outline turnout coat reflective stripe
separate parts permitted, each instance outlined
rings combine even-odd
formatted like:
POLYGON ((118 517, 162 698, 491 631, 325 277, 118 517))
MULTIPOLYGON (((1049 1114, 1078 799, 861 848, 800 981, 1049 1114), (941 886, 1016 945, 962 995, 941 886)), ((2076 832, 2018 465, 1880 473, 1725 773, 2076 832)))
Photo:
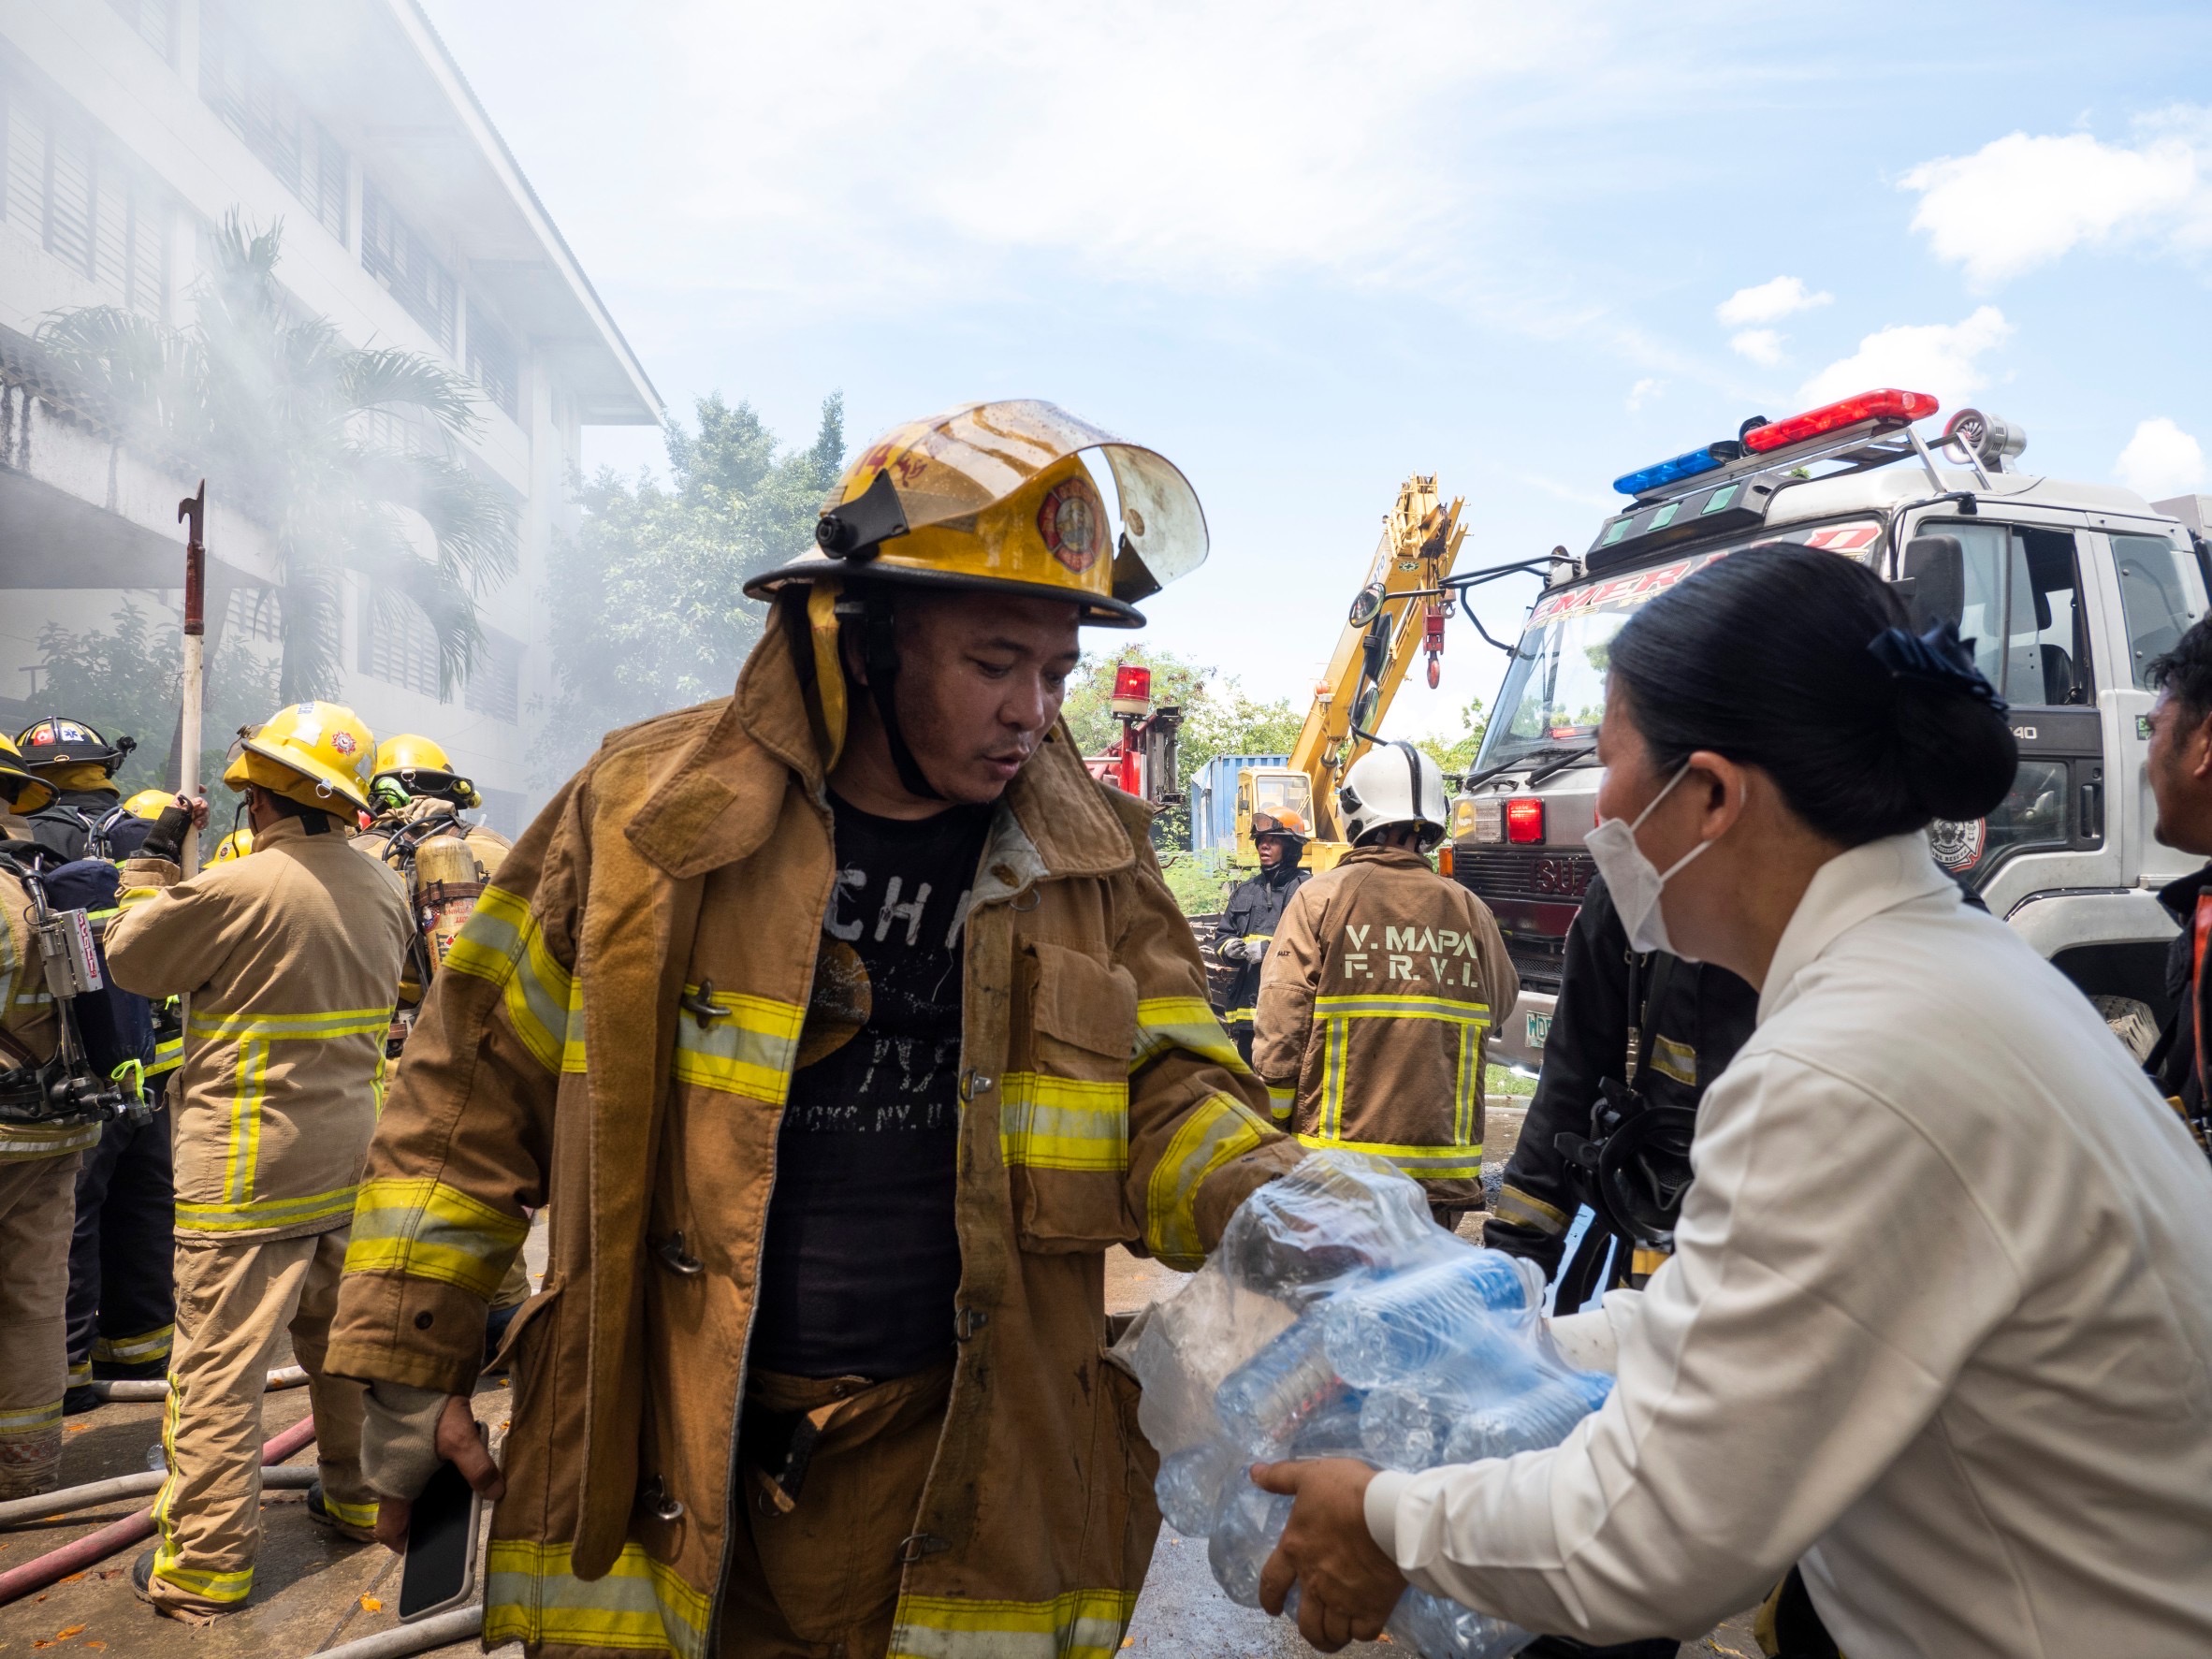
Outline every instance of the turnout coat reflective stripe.
MULTIPOLYGON (((818 723, 785 633, 795 618, 782 602, 731 698, 616 734, 517 842, 434 982, 371 1147, 328 1364, 338 1374, 459 1390, 477 1374, 485 1303, 525 1233, 524 1205, 551 1204, 546 1286, 516 1318, 517 1391, 488 1564, 486 1640, 521 1639, 540 1652, 710 1652, 735 1486, 734 1443, 778 1133, 836 872, 818 723)), ((1199 953, 1157 872, 1141 805, 1090 781, 1063 729, 1026 766, 997 812, 967 917, 956 1364, 944 1433, 909 1541, 894 1653, 1103 1656, 1116 1648, 1157 1534, 1152 1453, 1136 1427, 1134 1385, 1103 1361, 1102 1250, 1113 1242, 1194 1267, 1243 1197, 1301 1156, 1265 1119, 1264 1097, 1208 1007, 1199 953)))
POLYGON ((1468 889, 1438 874, 1418 852, 1367 845, 1302 886, 1284 910, 1263 969, 1255 1027, 1254 1064, 1276 1101, 1276 1116, 1294 1122, 1300 1142, 1310 1146, 1343 1146, 1386 1157, 1422 1184, 1433 1203, 1479 1207, 1487 1035, 1495 1019, 1509 1016, 1519 994, 1519 981, 1491 912, 1468 889))

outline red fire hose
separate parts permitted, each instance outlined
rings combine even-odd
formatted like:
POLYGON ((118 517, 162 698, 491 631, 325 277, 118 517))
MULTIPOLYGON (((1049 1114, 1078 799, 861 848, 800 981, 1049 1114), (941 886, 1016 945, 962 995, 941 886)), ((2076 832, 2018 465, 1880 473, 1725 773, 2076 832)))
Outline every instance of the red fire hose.
MULTIPOLYGON (((154 1534, 152 1506, 0 1575, 0 1607, 82 1570, 154 1534)), ((262 1464, 281 1463, 311 1443, 314 1437, 313 1420, 311 1416, 265 1443, 261 1454, 262 1464)))

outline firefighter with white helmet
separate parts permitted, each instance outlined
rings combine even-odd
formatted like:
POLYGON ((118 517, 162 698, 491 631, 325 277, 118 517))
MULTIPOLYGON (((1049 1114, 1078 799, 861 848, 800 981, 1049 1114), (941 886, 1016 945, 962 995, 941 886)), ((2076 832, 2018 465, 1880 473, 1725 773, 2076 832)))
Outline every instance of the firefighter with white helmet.
MULTIPOLYGON (((1253 813, 1251 834, 1260 866, 1258 874, 1239 884, 1230 894, 1215 931, 1215 955, 1235 968, 1223 998, 1223 1022, 1248 1065, 1251 1060, 1256 1003, 1268 948, 1287 905, 1312 874, 1301 866, 1310 833, 1302 816, 1294 807, 1253 813)), ((1288 1094, 1271 1090, 1271 1107, 1278 1124, 1288 1121, 1290 1101, 1288 1094)))
POLYGON ((1262 971, 1255 1029, 1254 1064, 1273 1094, 1289 1093, 1297 1137, 1307 1146, 1344 1147, 1385 1157, 1423 1186, 1439 1223, 1450 1227, 1480 1204, 1487 1032, 1518 999, 1519 981, 1493 917, 1470 890, 1436 873, 1427 857, 1446 834, 1448 812, 1441 767, 1408 743, 1378 744, 1350 766, 1338 792, 1339 815, 1353 847, 1336 867, 1307 881, 1287 905, 1262 971))
POLYGON ((359 1468, 360 1388, 325 1374, 324 1353, 365 1152, 375 1116, 382 1048, 411 924, 400 880, 347 845, 367 796, 372 737, 350 708, 313 701, 286 706, 236 744, 223 781, 245 796, 255 850, 181 881, 176 858, 187 814, 167 810, 125 868, 124 910, 108 930, 109 958, 117 982, 148 995, 188 997, 182 1068, 171 1091, 176 1168, 176 1327, 164 1439, 169 1477, 154 1505, 161 1541, 133 1566, 134 1586, 163 1613, 194 1619, 238 1610, 250 1594, 258 1538, 260 1411, 264 1376, 284 1331, 311 1379, 321 1484, 310 1492, 310 1515, 357 1539, 371 1536, 376 1504, 359 1468))
POLYGON ((1132 1385, 1104 1359, 1103 1253, 1118 1243, 1195 1269, 1243 1197, 1299 1157, 1206 1002, 1202 960, 1152 857, 1144 806, 1091 779, 1058 715, 1082 622, 1137 625, 1136 602, 1202 560, 1206 536, 1195 492, 1168 461, 1038 401, 968 405, 895 429, 862 452, 823 507, 814 552, 754 579, 771 609, 732 698, 618 732, 520 838, 437 974, 372 1146, 330 1363, 373 1383, 367 1443, 389 1535, 443 1455, 494 1496, 484 1638, 589 1653, 1113 1652, 1129 1618, 1158 1525, 1132 1385), (482 1457, 467 1407, 486 1302, 525 1235, 524 1207, 551 1201, 549 1275, 508 1337, 521 1384, 500 1471, 482 1457), (1114 475, 1119 534, 1085 460, 1114 475))

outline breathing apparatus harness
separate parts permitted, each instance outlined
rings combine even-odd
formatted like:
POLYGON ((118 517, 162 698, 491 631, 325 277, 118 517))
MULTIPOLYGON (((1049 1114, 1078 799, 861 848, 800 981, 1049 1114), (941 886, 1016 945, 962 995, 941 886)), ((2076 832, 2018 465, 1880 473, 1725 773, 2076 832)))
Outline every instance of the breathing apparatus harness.
POLYGON ((12 1035, 0 1030, 0 1053, 15 1063, 0 1072, 0 1123, 59 1128, 127 1117, 138 1123, 151 1122, 154 1110, 142 1089, 142 1067, 128 1061, 111 1077, 102 1077, 91 1060, 78 1025, 72 999, 105 989, 93 921, 85 910, 55 910, 49 905, 45 883, 37 870, 19 863, 12 864, 30 898, 27 913, 57 1017, 59 1032, 55 1055, 42 1064, 12 1035))
POLYGON ((1579 1306, 1602 1269, 1611 1239, 1623 1240, 1631 1253, 1629 1284, 1639 1288, 1673 1247, 1674 1230, 1692 1175, 1689 1155, 1697 1117, 1694 1109, 1652 1104, 1641 1087, 1653 1010, 1660 1005, 1679 959, 1663 952, 1643 955, 1627 951, 1627 1007, 1630 1012, 1622 1078, 1601 1078, 1587 1136, 1564 1131, 1554 1136, 1555 1150, 1583 1172, 1590 1202, 1599 1224, 1589 1228, 1572 1263, 1561 1276, 1560 1306, 1579 1306))

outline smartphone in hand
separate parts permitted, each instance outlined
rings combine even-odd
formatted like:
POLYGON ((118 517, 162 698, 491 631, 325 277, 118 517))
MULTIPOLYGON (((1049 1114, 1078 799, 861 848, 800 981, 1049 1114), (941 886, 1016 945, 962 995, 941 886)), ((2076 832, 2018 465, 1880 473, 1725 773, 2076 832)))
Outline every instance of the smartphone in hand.
POLYGON ((401 1576, 398 1612, 400 1623, 408 1623, 465 1605, 473 1592, 483 1500, 451 1461, 442 1463, 412 1506, 401 1576))

